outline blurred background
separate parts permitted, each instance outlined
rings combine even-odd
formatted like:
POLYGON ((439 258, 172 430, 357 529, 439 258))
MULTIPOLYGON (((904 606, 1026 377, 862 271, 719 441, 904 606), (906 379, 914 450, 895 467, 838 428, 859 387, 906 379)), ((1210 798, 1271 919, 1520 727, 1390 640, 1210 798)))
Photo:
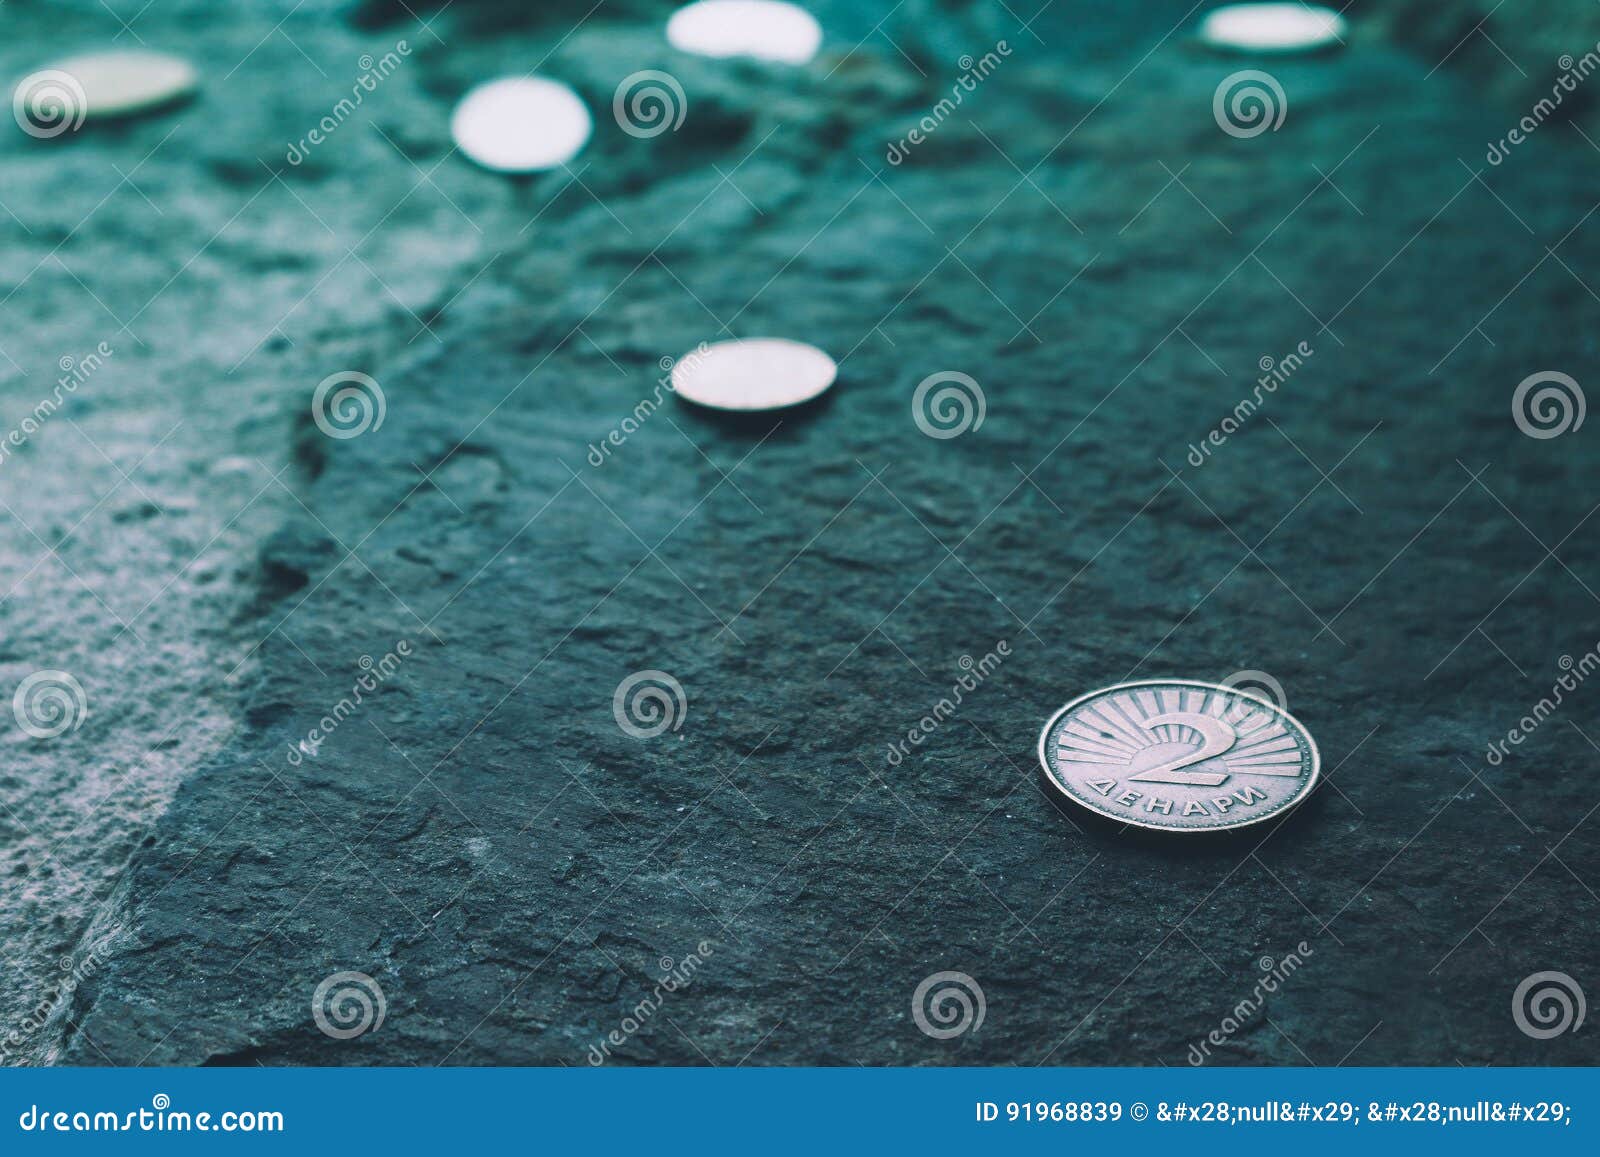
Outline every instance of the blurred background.
POLYGON ((1343 43, 1303 56, 1224 54, 1195 37, 1209 2, 806 2, 824 37, 809 63, 706 58, 668 44, 669 3, 9 1, 0 7, 0 64, 11 85, 84 51, 147 48, 187 60, 197 77, 188 99, 58 133, 0 130, 0 593, 0 689, 19 692, 0 758, 0 1047, 9 1063, 1184 1063, 1215 1032, 1202 1063, 1594 1063, 1593 1032, 1530 1035, 1509 1010, 1523 980, 1550 970, 1595 989, 1597 692, 1572 688, 1502 760, 1486 757, 1599 644, 1592 438, 1578 408, 1593 364, 1600 117, 1584 59, 1600 42, 1600 7, 1575 0, 1377 0, 1350 4, 1343 43), (1328 785, 1282 826, 1196 845, 1135 838, 1058 809, 1035 783, 1038 727, 1064 701, 1128 677, 1218 678, 1267 671, 1321 745, 1328 785), (704 342, 766 335, 813 343, 840 363, 838 385, 803 412, 733 422, 658 394, 664 366, 704 342), (450 113, 476 83, 532 73, 571 85, 593 115, 593 137, 567 165, 525 176, 484 171, 453 146, 450 113), (676 727, 642 739, 619 725, 613 694, 634 673, 668 673, 684 694, 676 727), (351 372, 381 383, 382 422, 332 435, 312 412, 318 383, 351 372), (916 384, 952 371, 975 381, 984 407, 951 438, 915 418, 916 384), (950 971, 981 987, 981 1015, 942 1037, 912 1015, 921 982, 950 971), (1258 68, 1278 86, 1281 124, 1231 132, 1214 103, 1233 74, 1258 68), (616 110, 624 81, 647 69, 675 81, 680 123, 641 135, 616 110), (1513 418, 1517 384, 1552 371, 1580 385, 1555 436, 1513 418), (909 759, 887 754, 982 656, 1011 654, 909 759), (1272 365, 1305 346, 1292 378, 1213 453, 1190 457, 1272 365), (309 752, 301 741, 388 655, 395 673, 309 752), (26 725, 21 688, 40 674, 57 711, 26 725), (1304 962, 1277 993, 1239 1009, 1288 952, 1304 962))

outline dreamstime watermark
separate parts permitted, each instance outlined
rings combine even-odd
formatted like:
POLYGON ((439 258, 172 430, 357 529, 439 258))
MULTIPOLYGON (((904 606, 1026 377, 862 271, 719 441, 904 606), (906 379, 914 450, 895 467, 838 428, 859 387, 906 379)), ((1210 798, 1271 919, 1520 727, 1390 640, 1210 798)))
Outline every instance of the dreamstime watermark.
POLYGON ((87 98, 81 83, 69 73, 58 70, 42 70, 24 77, 15 88, 12 101, 15 120, 25 133, 38 139, 50 139, 81 128, 87 113, 87 98))
POLYGON ((971 430, 979 430, 986 415, 986 397, 979 383, 969 375, 956 371, 940 371, 922 379, 913 393, 911 409, 915 425, 926 436, 941 440, 953 439, 971 430))
POLYGON ((1512 998, 1512 1017, 1518 1028, 1526 1035, 1535 1039, 1549 1039, 1581 1028, 1586 1014, 1586 998, 1577 981, 1568 974, 1558 971, 1542 971, 1528 976, 1517 985, 1512 998))
POLYGON ((661 974, 649 992, 623 1016, 617 1028, 610 1031, 595 1045, 591 1045, 587 1052, 588 1063, 595 1067, 603 1065, 611 1056, 613 1050, 620 1047, 649 1023, 665 1002, 666 997, 689 987, 697 971, 713 954, 713 944, 702 940, 695 949, 676 962, 669 956, 662 957, 658 963, 661 974))
POLYGON ((668 131, 676 132, 687 116, 687 98, 681 83, 670 74, 659 70, 642 70, 633 73, 623 79, 615 90, 612 109, 615 120, 625 133, 640 139, 649 139, 668 131))
POLYGON ((1254 669, 1246 669, 1234 673, 1221 680, 1220 685, 1239 693, 1243 697, 1232 703, 1223 713, 1222 718, 1228 723, 1236 725, 1253 715, 1252 709, 1247 705, 1250 699, 1263 701, 1282 711, 1287 712, 1287 698, 1281 682, 1266 672, 1254 669))
POLYGON ((601 440, 588 446, 587 460, 592 467, 599 468, 609 459, 614 449, 623 446, 627 441, 662 404, 666 394, 675 393, 674 370, 681 365, 685 373, 691 373, 710 352, 709 344, 702 342, 680 361, 664 356, 658 363, 661 373, 651 396, 642 398, 628 415, 601 440))
POLYGON ((1535 373, 1522 380, 1514 391, 1511 404, 1513 419, 1518 429, 1526 436, 1540 440, 1548 440, 1581 428, 1586 415, 1586 398, 1578 382, 1566 373, 1546 370, 1535 373))
POLYGON ((1575 61, 1571 54, 1563 54, 1556 63, 1562 71, 1551 88, 1551 96, 1540 99, 1499 142, 1489 142, 1486 161, 1492 166, 1498 166, 1509 156, 1511 149, 1522 143, 1546 121, 1563 102, 1566 96, 1575 92, 1580 84, 1600 67, 1600 43, 1575 61))
POLYGON ((354 112, 363 102, 365 96, 374 92, 382 81, 388 78, 413 51, 404 39, 396 42, 394 48, 376 59, 370 54, 363 54, 358 60, 361 73, 352 84, 349 97, 341 98, 303 138, 288 144, 285 159, 292 166, 299 166, 314 148, 325 142, 354 112))
POLYGON ((50 395, 39 400, 29 412, 0 441, 0 465, 26 444, 61 407, 66 397, 75 393, 115 352, 108 342, 101 341, 92 351, 77 358, 67 355, 59 359, 58 366, 62 373, 50 395))
POLYGON ((1256 981, 1250 994, 1240 1000, 1204 1038, 1190 1045, 1187 1058, 1191 1066, 1202 1066, 1210 1057, 1213 1049, 1225 1045, 1232 1036, 1249 1023, 1264 1008, 1267 996, 1277 992, 1282 984, 1301 967, 1315 951, 1304 940, 1279 960, 1263 955, 1257 963, 1262 974, 1256 981))
POLYGON ((1257 364, 1263 373, 1257 380, 1251 394, 1241 399, 1233 408, 1198 444, 1192 442, 1188 448, 1187 461, 1195 468, 1201 467, 1214 451, 1225 444, 1281 385, 1288 381, 1315 352, 1308 342, 1302 340, 1294 350, 1278 359, 1264 355, 1257 364))
POLYGON ((1600 643, 1576 660, 1569 655, 1561 656, 1557 664, 1565 673, 1557 677, 1548 695, 1541 698, 1506 734, 1504 739, 1492 741, 1487 746, 1485 759, 1492 766, 1499 766, 1509 753, 1509 748, 1519 746, 1535 732, 1563 703, 1567 694, 1575 692, 1593 672, 1600 668, 1600 643))
POLYGON ((96 973, 103 962, 99 944, 80 960, 66 955, 58 961, 61 978, 44 987, 39 1000, 0 1042, 0 1066, 26 1062, 23 1052, 28 1043, 66 1007, 79 987, 96 973))
POLYGON ((1008 640, 1002 640, 979 660, 975 660, 969 655, 962 655, 957 664, 963 672, 951 686, 949 694, 942 698, 912 727, 907 730, 905 739, 896 741, 888 745, 887 762, 892 767, 896 767, 909 755, 912 747, 918 747, 946 721, 955 715, 967 694, 973 691, 1012 654, 1008 640))
POLYGON ((980 83, 989 77, 1012 52, 1007 40, 999 40, 991 51, 976 59, 969 54, 963 56, 957 61, 963 73, 951 87, 949 96, 941 98, 904 137, 887 145, 886 160, 892 166, 897 166, 904 162, 912 148, 924 142, 964 101, 966 95, 974 92, 980 83))
POLYGON ((87 696, 82 686, 72 674, 61 670, 48 669, 35 672, 24 679, 15 691, 12 702, 13 714, 18 725, 26 734, 39 739, 51 739, 78 729, 88 714, 87 696))
POLYGON ((960 971, 942 971, 929 975, 916 986, 911 999, 912 1020, 923 1033, 934 1039, 947 1040, 980 1029, 986 1016, 987 1002, 981 986, 972 976, 960 971))
POLYGON ((350 693, 339 700, 297 743, 289 745, 286 759, 291 766, 300 766, 306 756, 317 757, 321 747, 341 725, 357 711, 366 696, 374 692, 392 677, 403 661, 413 655, 413 644, 409 638, 398 640, 393 649, 376 661, 368 655, 362 655, 357 664, 363 672, 352 684, 350 693))
POLYGON ((156 1093, 151 1099, 151 1107, 121 1112, 104 1110, 52 1110, 32 1104, 18 1116, 18 1125, 23 1132, 56 1133, 134 1133, 285 1132, 284 1113, 273 1110, 227 1110, 217 1114, 207 1111, 171 1110, 171 1097, 164 1093, 156 1093))
POLYGON ((619 683, 613 696, 613 715, 620 729, 632 738, 643 740, 656 737, 669 730, 679 731, 686 717, 688 705, 684 688, 674 677, 665 672, 651 669, 633 673, 619 683))
POLYGON ((329 1037, 338 1040, 352 1039, 381 1028, 387 1013, 386 997, 378 981, 369 975, 358 971, 342 971, 331 974, 319 983, 313 993, 311 1001, 312 1016, 317 1028, 329 1037))
POLYGON ((1281 84, 1270 74, 1261 70, 1249 69, 1235 72, 1224 78, 1215 90, 1213 100, 1213 114, 1217 124, 1228 135, 1243 139, 1253 138, 1267 131, 1277 131, 1286 117, 1288 102, 1281 84))
POLYGON ((358 371, 347 370, 334 373, 323 379, 314 390, 311 406, 313 420, 320 431, 330 437, 341 440, 353 439, 371 430, 380 429, 386 414, 386 397, 379 383, 369 375, 358 371))

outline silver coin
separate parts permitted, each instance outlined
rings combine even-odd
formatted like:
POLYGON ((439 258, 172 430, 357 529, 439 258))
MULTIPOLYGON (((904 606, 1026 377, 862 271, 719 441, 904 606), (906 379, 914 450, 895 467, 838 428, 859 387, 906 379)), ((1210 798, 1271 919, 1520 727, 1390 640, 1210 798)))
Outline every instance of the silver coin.
POLYGON ((810 345, 782 338, 755 338, 726 341, 702 346, 679 359, 670 371, 673 388, 682 398, 706 407, 734 411, 760 411, 794 406, 819 396, 834 383, 838 366, 825 352, 810 345))
POLYGON ((504 78, 480 84, 465 95, 453 111, 450 128, 457 147, 470 159, 489 170, 512 173, 532 172, 559 167, 574 158, 589 141, 593 122, 586 106, 574 90, 559 82, 532 76, 504 78))
POLYGON ((782 0, 698 0, 678 10, 668 21, 666 32, 669 43, 681 51, 717 58, 744 56, 772 62, 799 65, 809 62, 816 54, 822 42, 822 30, 814 17, 802 8, 782 0))
POLYGON ((1218 8, 1209 13, 1201 23, 1198 35, 1203 42, 1218 49, 1266 54, 1308 52, 1341 43, 1346 34, 1347 22, 1339 12, 1329 8, 1299 3, 1278 2, 1233 4, 1218 8))
POLYGON ((1241 828, 1283 814, 1308 796, 1317 782, 1321 759, 1316 745, 1304 726, 1279 705, 1233 687, 1186 680, 1153 680, 1120 684, 1084 695, 1061 708, 1046 724, 1039 740, 1039 755, 1047 783, 1063 798, 1118 822, 1162 830, 1196 832, 1241 828))
POLYGON ((145 49, 114 49, 75 56, 58 62, 40 76, 64 74, 63 92, 68 120, 107 119, 129 116, 171 104, 192 94, 198 84, 198 73, 185 59, 145 49))

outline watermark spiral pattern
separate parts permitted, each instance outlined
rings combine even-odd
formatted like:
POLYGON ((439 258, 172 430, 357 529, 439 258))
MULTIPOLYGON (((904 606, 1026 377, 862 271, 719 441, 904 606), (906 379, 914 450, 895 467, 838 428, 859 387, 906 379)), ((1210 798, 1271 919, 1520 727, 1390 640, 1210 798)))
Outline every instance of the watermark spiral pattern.
POLYGON ((1260 70, 1249 69, 1233 73, 1223 79, 1214 92, 1213 113, 1217 124, 1228 135, 1243 139, 1253 138, 1269 130, 1275 131, 1283 124, 1287 111, 1287 98, 1281 84, 1270 74, 1260 70))
POLYGON ((380 428, 386 415, 386 398, 378 382, 366 373, 346 370, 329 375, 317 385, 312 398, 312 417, 319 430, 327 436, 341 440, 347 440, 380 428))
POLYGON ((1512 1016, 1518 1028, 1526 1035, 1535 1039, 1549 1039, 1580 1028, 1585 1018, 1586 1004, 1584 993, 1576 980, 1568 974, 1558 971, 1542 971, 1526 977, 1517 987, 1512 998, 1512 1016))
POLYGON ((42 139, 50 139, 78 129, 83 124, 87 110, 86 93, 79 81, 68 73, 58 70, 44 70, 31 74, 20 81, 13 93, 13 113, 18 124, 28 135, 42 139))
POLYGON ((1512 399, 1512 415, 1517 428, 1526 436, 1541 440, 1547 440, 1580 429, 1586 415, 1586 398, 1578 382, 1569 375, 1556 371, 1540 371, 1525 378, 1515 389, 1512 399))
POLYGON ((18 687, 13 698, 13 713, 20 728, 30 736, 41 739, 50 739, 79 728, 87 714, 87 696, 81 684, 68 672, 57 670, 43 670, 26 677, 18 687))
POLYGON ((613 113, 617 123, 622 130, 635 138, 649 139, 668 131, 676 131, 683 123, 687 113, 687 99, 684 89, 675 77, 660 70, 640 70, 624 78, 615 91, 613 101, 613 113))
MULTIPOLYGON (((1276 678, 1264 671, 1253 669, 1245 669, 1234 673, 1221 680, 1219 685, 1270 703, 1282 711, 1287 711, 1287 701, 1283 686, 1276 678)), ((1227 722, 1238 724, 1255 713, 1244 701, 1234 702, 1222 715, 1227 722)))
POLYGON ((946 1040, 980 1029, 986 1014, 986 999, 978 982, 968 974, 957 971, 941 971, 928 976, 916 988, 912 997, 912 1018, 922 1032, 933 1039, 946 1040))
POLYGON ((613 700, 613 713, 619 728, 630 737, 643 740, 656 737, 669 730, 677 731, 682 727, 688 708, 686 694, 681 684, 670 674, 657 670, 644 670, 630 675, 617 686, 613 700))
POLYGON ((986 414, 986 400, 984 392, 977 381, 967 374, 955 371, 942 371, 925 377, 915 389, 912 401, 912 415, 917 428, 928 437, 943 440, 951 439, 981 427, 986 414))
POLYGON ((311 1001, 313 1018, 320 1031, 335 1040, 348 1040, 381 1028, 386 1015, 386 998, 379 983, 370 975, 354 971, 332 973, 316 987, 311 1001))

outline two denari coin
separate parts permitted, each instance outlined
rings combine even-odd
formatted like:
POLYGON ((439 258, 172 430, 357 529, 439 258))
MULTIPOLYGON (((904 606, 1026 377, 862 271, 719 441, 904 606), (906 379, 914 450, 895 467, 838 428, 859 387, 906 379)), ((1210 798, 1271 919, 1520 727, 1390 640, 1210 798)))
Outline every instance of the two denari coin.
POLYGON ((1059 797, 1114 821, 1162 831, 1201 832, 1238 829, 1284 814, 1310 795, 1320 774, 1320 754, 1307 729, 1280 705, 1239 688, 1185 680, 1154 680, 1120 684, 1084 695, 1061 708, 1046 722, 1038 746, 1045 780, 1059 797))

